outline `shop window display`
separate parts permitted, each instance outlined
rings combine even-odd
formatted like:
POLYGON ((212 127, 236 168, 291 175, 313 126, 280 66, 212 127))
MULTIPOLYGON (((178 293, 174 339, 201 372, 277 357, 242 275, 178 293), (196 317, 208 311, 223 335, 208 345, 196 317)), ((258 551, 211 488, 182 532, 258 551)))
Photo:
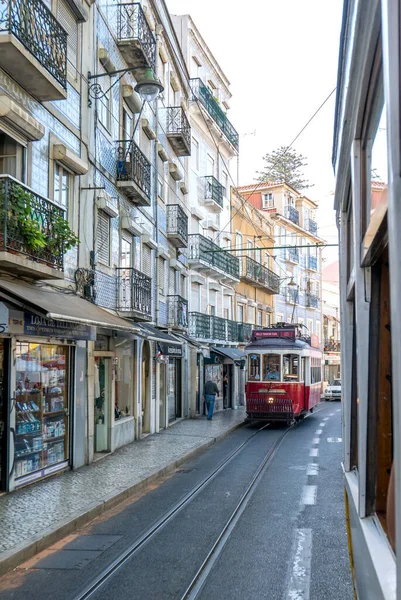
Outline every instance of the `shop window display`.
POLYGON ((15 459, 15 476, 18 478, 30 473, 64 461, 68 458, 68 347, 56 345, 18 342, 16 350, 16 385, 15 398, 16 418, 15 459))

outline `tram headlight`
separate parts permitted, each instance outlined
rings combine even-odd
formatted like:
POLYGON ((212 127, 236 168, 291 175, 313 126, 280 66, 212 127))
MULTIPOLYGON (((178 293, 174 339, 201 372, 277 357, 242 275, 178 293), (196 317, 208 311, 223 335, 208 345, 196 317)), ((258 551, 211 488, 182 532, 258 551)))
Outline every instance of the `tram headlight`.
POLYGON ((271 404, 275 403, 274 402, 274 398, 273 397, 269 397, 268 399, 268 403, 271 404))

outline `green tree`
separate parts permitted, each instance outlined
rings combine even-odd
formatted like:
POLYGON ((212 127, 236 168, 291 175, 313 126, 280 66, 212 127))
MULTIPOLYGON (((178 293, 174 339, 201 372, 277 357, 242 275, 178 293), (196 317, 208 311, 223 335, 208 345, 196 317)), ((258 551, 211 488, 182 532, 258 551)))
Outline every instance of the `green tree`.
POLYGON ((257 173, 259 181, 268 181, 278 183, 286 183, 294 188, 298 191, 308 188, 313 187, 308 180, 304 179, 304 175, 303 168, 307 166, 306 157, 290 148, 283 146, 278 149, 266 154, 263 158, 265 165, 264 170, 257 173))

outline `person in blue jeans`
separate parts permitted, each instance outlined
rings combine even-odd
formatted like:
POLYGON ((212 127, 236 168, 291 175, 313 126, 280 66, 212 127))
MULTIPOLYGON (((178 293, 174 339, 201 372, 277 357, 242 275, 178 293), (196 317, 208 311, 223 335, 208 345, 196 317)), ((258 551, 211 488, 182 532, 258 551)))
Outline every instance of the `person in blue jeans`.
POLYGON ((208 412, 207 416, 207 420, 212 420, 213 412, 214 411, 215 397, 219 394, 219 390, 215 382, 208 380, 205 384, 204 389, 204 393, 207 410, 208 412))

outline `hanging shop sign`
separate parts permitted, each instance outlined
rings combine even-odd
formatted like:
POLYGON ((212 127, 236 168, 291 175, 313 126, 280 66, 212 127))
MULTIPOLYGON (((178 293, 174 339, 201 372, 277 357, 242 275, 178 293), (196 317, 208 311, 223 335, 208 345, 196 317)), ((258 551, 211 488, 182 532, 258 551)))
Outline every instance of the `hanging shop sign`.
POLYGON ((180 345, 167 342, 163 342, 161 341, 157 343, 162 355, 165 356, 180 358, 182 357, 182 346, 180 345))

